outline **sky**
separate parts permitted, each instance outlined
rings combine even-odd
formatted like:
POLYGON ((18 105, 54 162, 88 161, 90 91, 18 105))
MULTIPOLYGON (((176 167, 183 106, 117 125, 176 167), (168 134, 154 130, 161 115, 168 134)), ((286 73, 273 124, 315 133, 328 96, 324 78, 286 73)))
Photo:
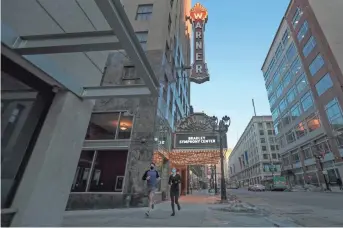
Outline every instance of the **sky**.
POLYGON ((228 115, 231 119, 231 124, 228 133, 228 147, 233 148, 244 131, 251 118, 254 114, 252 103, 254 98, 257 115, 271 115, 262 72, 261 68, 281 20, 288 6, 289 0, 203 0, 195 1, 193 0, 192 5, 199 1, 208 11, 209 16, 204 36, 205 48, 205 58, 210 76, 210 81, 202 84, 191 83, 191 104, 196 112, 204 112, 210 116, 216 115, 220 120, 224 115, 228 115))

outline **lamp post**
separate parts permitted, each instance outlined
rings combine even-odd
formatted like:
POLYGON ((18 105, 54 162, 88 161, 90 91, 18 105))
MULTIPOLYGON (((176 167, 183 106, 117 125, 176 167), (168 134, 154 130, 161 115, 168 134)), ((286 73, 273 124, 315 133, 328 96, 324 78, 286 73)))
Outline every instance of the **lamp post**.
POLYGON ((215 180, 214 178, 214 184, 215 194, 219 193, 218 192, 217 183, 217 174, 216 163, 214 166, 214 176, 215 180))
POLYGON ((325 182, 326 188, 326 190, 331 191, 331 190, 325 175, 324 173, 324 169, 322 161, 322 159, 324 156, 316 154, 314 156, 318 162, 320 166, 320 169, 322 170, 320 170, 323 176, 325 182))
POLYGON ((219 133, 220 156, 221 164, 221 200, 225 200, 227 199, 226 190, 226 186, 224 168, 224 162, 223 143, 223 136, 226 136, 226 134, 231 123, 231 121, 230 117, 226 116, 225 116, 218 122, 218 118, 215 116, 212 117, 213 125, 213 131, 219 133))

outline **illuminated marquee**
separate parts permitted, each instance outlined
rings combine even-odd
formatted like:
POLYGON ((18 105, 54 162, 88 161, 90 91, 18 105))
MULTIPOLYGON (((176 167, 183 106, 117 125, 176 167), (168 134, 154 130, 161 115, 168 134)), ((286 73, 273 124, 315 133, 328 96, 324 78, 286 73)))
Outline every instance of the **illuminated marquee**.
POLYGON ((196 3, 194 7, 190 10, 190 18, 193 26, 194 48, 194 64, 193 62, 191 77, 190 76, 191 81, 196 83, 201 84, 209 80, 209 76, 207 66, 205 62, 204 43, 204 37, 205 25, 208 19, 208 13, 206 9, 200 3, 196 3))

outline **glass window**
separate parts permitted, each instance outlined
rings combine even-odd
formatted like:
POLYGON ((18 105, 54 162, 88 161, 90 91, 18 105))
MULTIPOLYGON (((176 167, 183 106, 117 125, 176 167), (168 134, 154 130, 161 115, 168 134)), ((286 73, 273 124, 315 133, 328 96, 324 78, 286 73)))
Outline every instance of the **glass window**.
POLYGON ((275 95, 272 95, 269 100, 270 106, 272 107, 275 103, 276 99, 275 95))
POLYGON ((290 38, 289 31, 287 28, 283 35, 282 40, 283 45, 284 45, 285 47, 288 42, 290 38))
POLYGON ((303 151, 305 159, 309 159, 313 157, 312 152, 310 147, 306 147, 308 148, 304 148, 303 151))
POLYGON ((299 20, 301 17, 303 13, 302 12, 300 8, 298 6, 296 10, 296 11, 292 19, 292 24, 295 29, 298 24, 299 22, 299 20))
POLYGON ((274 121, 278 118, 279 114, 279 112, 278 108, 275 108, 275 109, 272 114, 273 121, 274 121))
POLYGON ((297 53, 296 47, 295 47, 294 43, 292 43, 287 50, 286 55, 287 58, 290 63, 296 55, 297 53))
POLYGON ((280 102, 279 109, 281 114, 285 109, 286 109, 288 104, 287 105, 287 100, 286 99, 282 99, 280 102))
POLYGON ((267 147, 266 146, 262 146, 262 151, 267 151, 267 147))
MULTIPOLYGON (((272 155, 272 159, 277 159, 277 156, 274 152, 272 155)), ((275 146, 270 146, 273 147, 275 146)))
POLYGON ((276 92, 276 96, 279 97, 282 95, 283 87, 281 83, 277 88, 276 92))
POLYGON ((299 153, 297 152, 293 152, 291 156, 292 156, 292 160, 295 164, 295 162, 299 162, 300 160, 299 153))
POLYGON ((285 56, 281 61, 279 65, 279 69, 278 67, 280 74, 280 75, 284 75, 282 74, 286 71, 287 67, 287 62, 285 56))
POLYGON ((329 73, 326 74, 326 75, 322 77, 320 81, 315 85, 316 89, 317 92, 319 96, 320 96, 330 88, 333 86, 333 82, 332 81, 329 73))
POLYGON ((280 79, 280 75, 278 70, 274 73, 273 80, 273 87, 275 88, 279 83, 280 79))
POLYGON ((142 21, 146 20, 150 20, 152 16, 153 8, 153 4, 147 4, 145 5, 138 5, 138 7, 136 15, 136 20, 142 21))
POLYGON ((277 48, 277 49, 275 53, 275 58, 277 61, 280 56, 281 56, 283 48, 281 43, 280 43, 277 48))
POLYGON ((287 94, 287 100, 288 104, 290 104, 294 101, 297 94, 296 93, 295 87, 293 86, 289 91, 287 94))
POLYGON ((121 114, 119 123, 118 139, 130 139, 131 135, 131 133, 133 125, 133 116, 128 114, 127 112, 121 114))
POLYGON ((94 151, 82 151, 80 157, 77 168, 72 185, 71 190, 73 192, 84 192, 86 191, 87 183, 88 181, 93 160, 93 157, 95 153, 94 151))
POLYGON ((290 131, 286 133, 286 137, 287 143, 291 143, 295 141, 295 136, 293 131, 291 129, 290 131))
POLYGON ((286 88, 288 86, 292 79, 292 75, 293 76, 291 71, 288 71, 285 76, 283 80, 283 87, 286 88))
POLYGON ((125 173, 127 157, 127 151, 98 151, 96 157, 92 174, 89 191, 92 192, 121 192, 123 188, 123 182, 125 173))
POLYGON ((312 36, 311 36, 305 45, 303 49, 303 53, 306 58, 310 53, 311 53, 313 49, 316 45, 316 41, 314 37, 312 36))
POLYGON ((258 123, 258 127, 261 128, 263 128, 263 124, 262 123, 258 123))
POLYGON ((293 75, 297 75, 297 73, 299 73, 302 69, 302 65, 298 56, 293 62, 290 69, 292 71, 293 75))
POLYGON ((277 121, 274 125, 275 134, 278 135, 276 134, 280 134, 278 133, 282 130, 282 126, 281 121, 277 121))
POLYGON ((308 83, 307 82, 305 74, 302 74, 299 78, 296 83, 298 93, 300 93, 306 88, 307 88, 308 83))
POLYGON ((264 135, 264 130, 259 130, 259 134, 262 135, 264 135))
POLYGON ((291 116, 289 112, 287 112, 282 118, 283 127, 284 126, 286 126, 291 123, 291 116))
POLYGON ((312 62, 309 67, 310 72, 312 76, 316 74, 323 66, 324 65, 324 61, 321 55, 322 54, 318 54, 314 60, 312 62))
POLYGON ((295 128, 295 132, 298 139, 306 135, 307 131, 305 127, 305 124, 302 122, 300 122, 295 128))
POLYGON ((273 132, 273 130, 267 130, 269 136, 270 135, 274 135, 273 132))
POLYGON ((333 129, 338 130, 336 129, 341 129, 343 126, 343 117, 342 110, 338 102, 337 98, 335 98, 326 105, 325 108, 328 119, 333 129))
POLYGON ((148 36, 148 32, 146 31, 142 32, 136 32, 136 37, 137 35, 138 40, 140 43, 144 51, 146 48, 146 47, 148 36))
POLYGON ((269 96, 273 90, 272 83, 271 83, 267 86, 267 90, 269 96))
POLYGON ((27 161, 30 157, 33 148, 30 145, 39 133, 41 128, 40 122, 43 122, 46 115, 45 111, 52 102, 53 96, 52 92, 44 93, 40 92, 34 88, 35 84, 29 80, 30 75, 21 70, 19 74, 17 69, 10 69, 11 65, 4 64, 2 57, 1 74, 1 148, 1 204, 2 208, 7 208, 11 206, 11 202, 16 192, 17 186, 20 185, 20 178, 26 167, 27 161), (11 73, 16 73, 27 79, 27 83, 32 83, 32 87, 11 75, 11 73))
POLYGON ((301 99, 302 106, 305 113, 310 107, 314 106, 313 105, 313 101, 311 92, 310 91, 306 93, 301 99))
POLYGON ((262 143, 266 143, 266 142, 265 138, 260 138, 260 142, 262 143))
POLYGON ((320 126, 320 120, 317 114, 313 114, 311 115, 306 119, 309 132, 311 132, 319 128, 320 128, 321 124, 320 126))
POLYGON ((297 38, 300 43, 305 36, 308 30, 309 26, 308 27, 308 22, 306 21, 305 20, 299 31, 297 35, 297 38))
POLYGON ((293 120, 294 120, 300 116, 301 115, 301 111, 299 103, 296 103, 291 109, 291 115, 293 120))
POLYGON ((120 113, 119 112, 115 113, 92 113, 90 123, 87 131, 86 138, 88 140, 96 140, 115 139, 116 134, 118 126, 119 117, 120 113))

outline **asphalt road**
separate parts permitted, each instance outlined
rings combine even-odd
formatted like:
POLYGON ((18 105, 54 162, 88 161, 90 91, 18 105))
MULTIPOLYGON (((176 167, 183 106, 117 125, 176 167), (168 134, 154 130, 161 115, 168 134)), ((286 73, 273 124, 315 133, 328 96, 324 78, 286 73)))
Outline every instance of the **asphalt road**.
POLYGON ((243 201, 248 202, 258 207, 263 208, 274 214, 284 216, 292 219, 293 221, 302 226, 312 226, 332 227, 336 226, 343 227, 343 192, 326 193, 320 192, 268 192, 270 191, 262 192, 252 192, 245 189, 240 189, 234 190, 230 189, 229 192, 238 196, 243 201))

